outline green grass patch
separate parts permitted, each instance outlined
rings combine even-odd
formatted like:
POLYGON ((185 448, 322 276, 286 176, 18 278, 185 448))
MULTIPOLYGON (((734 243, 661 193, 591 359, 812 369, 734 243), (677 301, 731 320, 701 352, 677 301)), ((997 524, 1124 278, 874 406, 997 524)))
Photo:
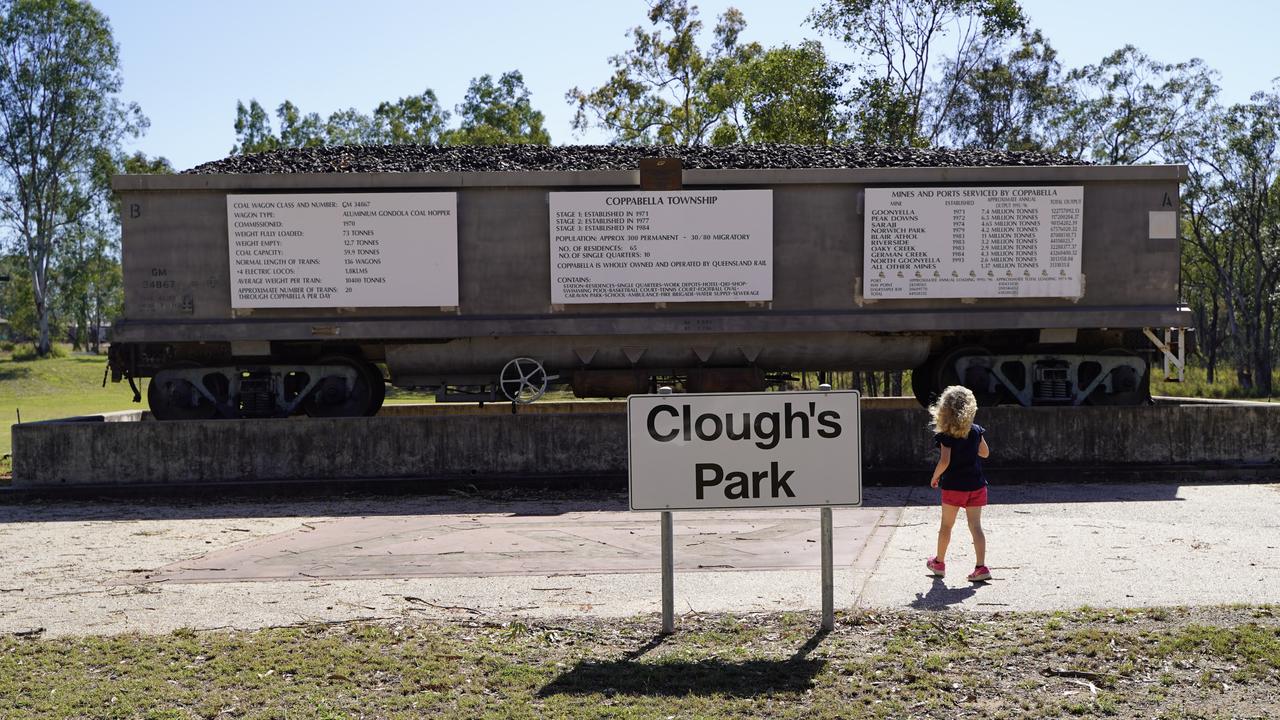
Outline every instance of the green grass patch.
MULTIPOLYGON (((1220 364, 1216 371, 1213 383, 1208 382, 1206 369, 1189 363, 1185 370, 1183 382, 1165 381, 1162 367, 1158 364, 1153 366, 1151 377, 1151 390, 1153 395, 1222 399, 1280 400, 1280 395, 1273 395, 1270 399, 1252 394, 1241 387, 1233 368, 1220 364)), ((1272 387, 1280 394, 1280 368, 1273 374, 1272 387)))
MULTIPOLYGON (((9 455, 11 448, 10 427, 20 419, 27 422, 131 409, 143 409, 145 405, 132 403, 132 393, 126 384, 107 383, 103 388, 103 379, 107 361, 105 356, 69 352, 65 347, 59 347, 61 357, 21 360, 11 355, 0 354, 0 422, 4 423, 5 430, 0 440, 0 454, 9 455)), ((22 345, 15 349, 21 357, 22 345)))
POLYGON ((1161 717, 1170 712, 1214 716, 1225 703, 1236 717, 1267 717, 1280 679, 1280 626, 1272 607, 1167 612, 1159 618, 1143 611, 1123 611, 1125 623, 1094 611, 1051 615, 1031 613, 855 613, 843 615, 832 633, 817 633, 817 617, 805 614, 685 617, 674 637, 660 637, 653 619, 316 625, 245 632, 184 630, 161 636, 0 638, 0 717, 188 718, 694 718, 952 718, 961 713, 998 718, 1083 717, 1161 717))

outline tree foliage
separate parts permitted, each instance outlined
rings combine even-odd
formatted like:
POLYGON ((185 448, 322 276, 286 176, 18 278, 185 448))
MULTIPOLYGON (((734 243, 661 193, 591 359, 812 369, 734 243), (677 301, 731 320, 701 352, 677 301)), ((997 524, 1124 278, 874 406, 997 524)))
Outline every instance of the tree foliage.
POLYGON ((895 145, 929 145, 937 142, 960 89, 992 48, 1023 29, 1027 22, 1016 0, 825 0, 810 16, 811 25, 839 40, 860 54, 862 75, 852 96, 858 108, 857 136, 867 142, 895 145), (948 38, 954 39, 954 50, 947 61, 937 47, 948 38), (934 69, 945 62, 949 71, 940 79, 934 69))
POLYGON ((51 270, 61 246, 75 245, 83 230, 80 225, 94 205, 93 171, 102 154, 114 152, 123 138, 140 132, 147 124, 138 107, 117 100, 121 85, 117 48, 106 18, 91 6, 76 0, 1 0, 0 5, 0 103, 0 217, 13 234, 24 257, 31 286, 37 329, 36 351, 43 355, 50 350, 51 270))
POLYGON ((1072 70, 1067 77, 1072 97, 1067 110, 1058 118, 1055 143, 1060 150, 1072 156, 1106 164, 1127 164, 1159 159, 1161 148, 1176 144, 1178 136, 1196 132, 1205 123, 1205 114, 1214 101, 1217 91, 1214 74, 1199 58, 1180 63, 1161 63, 1150 58, 1133 46, 1127 45, 1104 58, 1100 63, 1072 70))
POLYGON ((625 53, 609 58, 614 73, 604 85, 586 92, 576 87, 568 92, 565 99, 577 108, 572 127, 579 132, 595 126, 612 133, 617 142, 698 145, 709 141, 715 128, 723 123, 733 100, 725 92, 726 74, 730 67, 760 53, 759 45, 739 46, 738 38, 746 23, 740 11, 730 8, 720 17, 714 29, 714 43, 704 52, 697 42, 703 26, 696 6, 690 7, 685 0, 657 0, 651 3, 648 17, 652 30, 637 26, 628 33, 634 46, 625 53))
POLYGON ((942 119, 943 137, 958 146, 1010 150, 1043 150, 1048 141, 1051 125, 1057 117, 1068 111, 1071 98, 1055 51, 1039 30, 1021 33, 1018 44, 1005 53, 1003 46, 986 46, 967 72, 954 61, 948 61, 944 74, 943 87, 954 88, 950 111, 942 119))
POLYGON ((487 74, 472 80, 463 102, 454 109, 461 119, 459 128, 442 133, 442 143, 451 145, 550 144, 551 138, 544 126, 545 115, 532 107, 529 90, 525 87, 522 75, 517 69, 503 74, 496 82, 487 74))
POLYGON ((1179 135, 1164 152, 1184 157, 1189 165, 1189 176, 1183 196, 1184 279, 1200 328, 1211 371, 1221 352, 1234 366, 1240 386, 1264 396, 1273 395, 1272 372, 1280 345, 1277 340, 1280 316, 1280 83, 1270 92, 1254 94, 1250 102, 1224 109, 1214 108, 1197 132, 1179 135))
POLYGON ((532 107, 529 92, 519 71, 504 73, 496 82, 489 74, 473 79, 463 103, 457 107, 462 126, 454 129, 447 128, 451 113, 444 109, 434 91, 428 88, 420 94, 382 102, 369 114, 352 108, 335 111, 325 118, 314 112, 304 114, 292 101, 286 100, 277 107, 275 114, 280 132, 273 131, 271 117, 255 98, 247 106, 238 101, 234 129, 237 137, 231 153, 243 154, 289 148, 346 145, 550 143, 550 137, 544 126, 544 115, 532 107))
POLYGON ((840 92, 843 76, 841 70, 830 62, 820 43, 816 41, 806 41, 794 47, 788 45, 752 53, 732 64, 725 72, 723 104, 729 108, 727 123, 719 127, 713 142, 731 142, 825 144, 843 139, 848 131, 848 118, 842 108, 843 99, 840 92))
POLYGON ((847 113, 842 109, 843 70, 830 62, 821 44, 811 40, 769 49, 741 39, 747 23, 741 12, 731 7, 716 20, 710 47, 704 49, 698 44, 703 28, 696 8, 683 0, 652 1, 648 14, 650 28, 634 27, 629 33, 633 48, 609 59, 614 71, 608 82, 589 91, 573 88, 565 97, 576 109, 573 126, 579 132, 595 127, 611 133, 615 142, 687 145, 757 142, 824 143, 845 139, 848 125, 847 113))

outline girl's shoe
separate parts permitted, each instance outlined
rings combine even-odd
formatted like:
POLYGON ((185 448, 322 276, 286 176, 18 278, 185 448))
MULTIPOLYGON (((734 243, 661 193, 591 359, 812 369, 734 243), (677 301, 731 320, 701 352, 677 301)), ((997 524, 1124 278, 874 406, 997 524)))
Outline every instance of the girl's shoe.
POLYGON ((991 574, 990 570, 987 566, 983 565, 977 567, 972 573, 967 576, 968 581, 973 582, 987 581, 991 579, 991 574))
POLYGON ((945 563, 937 561, 936 557, 930 557, 926 562, 927 569, 936 577, 945 577, 945 563))

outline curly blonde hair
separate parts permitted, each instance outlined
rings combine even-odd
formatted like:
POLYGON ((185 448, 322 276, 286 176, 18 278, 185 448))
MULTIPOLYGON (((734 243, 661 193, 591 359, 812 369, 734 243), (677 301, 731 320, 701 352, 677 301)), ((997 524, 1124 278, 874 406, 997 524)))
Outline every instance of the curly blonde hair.
POLYGON ((964 386, 954 385, 946 388, 936 402, 928 409, 932 418, 931 427, 934 431, 956 438, 966 438, 970 430, 977 410, 976 398, 970 390, 964 386))

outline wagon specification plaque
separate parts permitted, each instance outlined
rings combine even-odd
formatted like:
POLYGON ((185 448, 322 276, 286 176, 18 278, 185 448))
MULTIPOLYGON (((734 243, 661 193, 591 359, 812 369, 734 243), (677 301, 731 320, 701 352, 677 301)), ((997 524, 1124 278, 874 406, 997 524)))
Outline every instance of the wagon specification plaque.
POLYGON ((768 190, 550 192, 551 293, 554 304, 710 301, 772 301, 773 273, 772 192, 768 190))
POLYGON ((228 195, 227 206, 232 308, 399 307, 457 306, 458 300, 456 193, 344 193, 340 194, 278 194, 228 195))
POLYGON ((868 188, 865 197, 864 297, 871 299, 922 298, 1081 297, 1082 186, 1039 186, 1023 187, 868 188))

